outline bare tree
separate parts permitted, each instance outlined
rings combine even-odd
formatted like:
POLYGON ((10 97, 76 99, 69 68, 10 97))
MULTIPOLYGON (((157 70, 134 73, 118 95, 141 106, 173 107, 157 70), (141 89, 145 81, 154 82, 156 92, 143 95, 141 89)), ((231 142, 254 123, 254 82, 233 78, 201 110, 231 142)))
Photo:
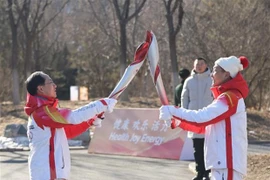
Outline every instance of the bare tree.
POLYGON ((11 66, 10 62, 11 60, 10 56, 12 47, 12 43, 10 35, 12 33, 10 29, 9 22, 7 6, 7 3, 0 3, 0 17, 4 17, 0 19, 0 29, 1 33, 0 40, 1 41, 0 46, 0 80, 1 84, 0 93, 0 102, 11 100, 12 94, 11 96, 12 86, 12 81, 9 79, 12 79, 11 71, 11 66), (7 77, 11 77, 11 78, 7 78, 7 77))
POLYGON ((14 15, 13 7, 14 5, 14 1, 17 1, 15 0, 7 0, 7 9, 9 17, 9 22, 11 30, 12 41, 11 56, 10 64, 12 72, 12 93, 13 103, 14 105, 18 105, 20 102, 19 83, 19 75, 17 67, 18 63, 18 57, 19 53, 18 46, 18 28, 21 18, 21 16, 18 16, 14 15))
POLYGON ((21 3, 16 2, 16 8, 18 13, 21 18, 23 30, 25 37, 25 50, 24 63, 25 77, 27 77, 30 73, 32 69, 31 63, 32 65, 33 47, 33 43, 38 34, 46 28, 57 16, 62 10, 69 1, 70 0, 67 0, 64 2, 56 13, 52 15, 50 19, 41 27, 40 26, 41 20, 43 19, 46 9, 51 5, 53 1, 52 0, 36 1, 32 3, 32 1, 30 0, 23 0, 22 5, 19 4, 21 3))
POLYGON ((196 14, 189 14, 187 26, 183 32, 183 37, 189 37, 188 42, 192 42, 188 46, 191 52, 206 55, 212 62, 221 57, 234 55, 237 56, 245 55, 250 61, 250 68, 242 72, 249 83, 250 92, 247 100, 247 106, 258 107, 259 109, 265 104, 265 99, 269 98, 269 94, 265 94, 263 98, 263 91, 269 87, 269 82, 264 80, 269 76, 269 50, 265 47, 269 47, 269 36, 268 36, 270 28, 269 19, 269 11, 266 3, 258 0, 245 2, 238 0, 230 0, 226 1, 218 0, 206 0, 196 5, 196 14), (258 31, 254 31, 254 29, 258 29, 258 31))
POLYGON ((117 18, 119 22, 120 32, 120 57, 121 67, 120 69, 121 75, 123 74, 126 68, 127 64, 127 38, 126 29, 127 23, 139 13, 144 5, 146 1, 147 0, 142 0, 141 2, 136 8, 133 13, 130 14, 130 10, 131 6, 130 4, 130 0, 125 0, 123 4, 120 4, 118 3, 122 1, 117 0, 113 0, 113 4, 116 12, 117 18))
MULTIPOLYGON (((121 61, 120 68, 120 73, 121 75, 125 73, 124 72, 127 66, 127 40, 126 27, 128 22, 133 18, 138 15, 139 11, 140 12, 146 1, 147 0, 143 0, 139 3, 140 4, 134 7, 137 9, 134 9, 133 13, 130 13, 131 6, 130 4, 130 0, 125 0, 123 4, 118 4, 122 1, 117 0, 113 0, 113 3, 118 21, 119 22, 120 34, 120 45, 119 49, 120 53, 120 63, 121 61)), ((121 100, 126 101, 128 101, 128 93, 126 90, 125 93, 121 96, 121 100)))
MULTIPOLYGON (((65 1, 46 0, 42 1, 24 0, 7 0, 0 4, 0 12, 1 16, 0 23, 1 38, 0 50, 0 79, 3 87, 0 93, 1 100, 11 100, 12 91, 20 90, 11 83, 22 84, 26 71, 24 67, 27 62, 28 73, 34 69, 49 70, 61 83, 58 88, 73 84, 88 86, 91 97, 97 97, 108 95, 119 79, 119 68, 122 75, 130 60, 132 61, 135 48, 145 37, 145 30, 151 30, 155 33, 159 45, 160 65, 165 88, 171 88, 176 78, 179 65, 188 68, 192 67, 192 60, 199 56, 205 57, 212 64, 217 58, 232 55, 238 56, 245 55, 250 61, 250 67, 242 72, 249 84, 250 92, 245 104, 260 109, 264 109, 269 106, 270 98, 269 87, 270 53, 269 48, 270 36, 269 1, 265 0, 244 1, 240 0, 198 0, 194 1, 166 0, 159 1, 125 0, 97 0, 71 1, 56 19, 52 19, 61 9, 65 1), (10 50, 17 47, 11 45, 18 40, 17 54, 10 50), (11 9, 14 17, 14 23, 10 23, 9 15, 11 9), (17 73, 11 68, 17 68, 19 83, 13 80, 17 73), (3 76, 13 76, 12 82, 3 76), (17 39, 11 37, 12 33, 17 35, 17 39), (12 26, 17 28, 17 32, 12 31, 12 26), (12 9, 7 3, 12 1, 12 9), (173 74, 165 72, 171 72, 173 68, 173 74), (136 13, 141 8, 140 12, 136 13)), ((156 96, 151 78, 147 75, 147 66, 143 66, 127 89, 130 96, 143 96, 147 98, 156 96)), ((173 94, 168 92, 169 97, 173 94)))
POLYGON ((177 48, 176 44, 177 40, 177 35, 179 32, 182 25, 183 16, 184 16, 183 4, 183 0, 163 0, 164 5, 166 10, 166 16, 168 28, 169 34, 168 32, 169 39, 169 43, 170 55, 172 71, 172 84, 173 90, 179 82, 178 77, 178 73, 177 54, 177 48), (176 20, 174 20, 174 19, 176 15, 176 20))
MULTIPOLYGON (((146 1, 147 0, 137 0, 132 3, 131 2, 133 1, 127 0, 122 1, 120 0, 115 0, 109 1, 112 3, 114 11, 115 11, 115 17, 114 21, 116 25, 117 23, 119 27, 119 32, 120 44, 118 39, 112 35, 112 30, 114 29, 107 29, 105 25, 104 21, 102 21, 102 18, 107 17, 109 16, 106 11, 105 9, 108 4, 104 5, 105 4, 102 5, 104 16, 100 17, 96 12, 93 7, 93 2, 89 0, 88 1, 93 11, 95 16, 100 23, 102 31, 107 35, 108 35, 115 45, 117 45, 119 50, 120 70, 120 76, 122 76, 127 66, 127 62, 128 56, 127 54, 128 50, 127 45, 128 47, 127 34, 127 25, 131 19, 136 18, 141 11, 146 1)), ((128 88, 121 96, 121 100, 126 101, 128 101, 128 88)), ((108 22, 109 18, 106 18, 107 22, 108 22)))

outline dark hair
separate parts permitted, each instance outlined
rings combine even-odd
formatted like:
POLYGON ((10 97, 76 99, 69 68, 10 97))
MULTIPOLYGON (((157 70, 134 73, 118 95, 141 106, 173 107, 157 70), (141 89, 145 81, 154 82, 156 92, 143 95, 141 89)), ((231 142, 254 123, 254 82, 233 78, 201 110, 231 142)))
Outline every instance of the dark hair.
POLYGON ((203 60, 207 65, 207 63, 206 59, 202 58, 203 57, 199 57, 195 60, 203 60))
POLYGON ((190 76, 190 71, 187 69, 184 68, 180 70, 178 74, 179 74, 179 76, 183 79, 185 79, 190 76))
POLYGON ((41 71, 37 71, 33 73, 27 78, 26 82, 25 80, 27 90, 29 94, 33 95, 33 96, 37 94, 37 87, 40 85, 44 85, 45 81, 45 78, 42 76, 47 75, 43 72, 41 71))

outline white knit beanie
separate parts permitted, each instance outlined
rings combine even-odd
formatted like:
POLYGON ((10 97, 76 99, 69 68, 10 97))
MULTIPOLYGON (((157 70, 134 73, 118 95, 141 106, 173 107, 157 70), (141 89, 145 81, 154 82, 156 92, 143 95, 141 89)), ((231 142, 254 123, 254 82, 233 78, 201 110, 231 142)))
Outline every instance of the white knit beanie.
POLYGON ((229 56, 231 57, 222 57, 215 61, 215 65, 217 65, 224 69, 225 71, 229 72, 231 77, 234 78, 237 74, 240 70, 241 71, 247 67, 248 67, 248 59, 246 57, 242 56, 238 58, 234 56, 229 56))

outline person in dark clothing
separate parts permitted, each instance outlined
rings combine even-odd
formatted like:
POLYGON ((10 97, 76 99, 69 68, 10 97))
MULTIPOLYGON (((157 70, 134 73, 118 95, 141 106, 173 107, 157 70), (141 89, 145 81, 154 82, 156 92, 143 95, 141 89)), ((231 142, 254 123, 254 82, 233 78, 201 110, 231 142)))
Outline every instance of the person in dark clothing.
POLYGON ((180 107, 181 105, 181 95, 184 83, 187 77, 188 78, 190 75, 190 71, 188 69, 184 68, 180 70, 179 73, 179 77, 181 78, 181 82, 180 84, 176 86, 175 90, 174 99, 175 105, 180 107))

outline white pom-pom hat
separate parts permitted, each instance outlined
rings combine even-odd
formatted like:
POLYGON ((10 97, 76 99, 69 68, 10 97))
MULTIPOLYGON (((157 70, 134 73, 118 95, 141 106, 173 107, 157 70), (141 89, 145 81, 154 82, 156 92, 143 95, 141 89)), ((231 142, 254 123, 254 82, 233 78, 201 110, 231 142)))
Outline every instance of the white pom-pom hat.
POLYGON ((238 72, 243 70, 243 69, 247 68, 249 63, 248 64, 248 59, 246 57, 242 56, 238 58, 234 56, 229 56, 231 57, 222 57, 215 61, 215 65, 217 65, 224 69, 225 71, 229 72, 231 77, 234 78, 237 74, 238 72))

